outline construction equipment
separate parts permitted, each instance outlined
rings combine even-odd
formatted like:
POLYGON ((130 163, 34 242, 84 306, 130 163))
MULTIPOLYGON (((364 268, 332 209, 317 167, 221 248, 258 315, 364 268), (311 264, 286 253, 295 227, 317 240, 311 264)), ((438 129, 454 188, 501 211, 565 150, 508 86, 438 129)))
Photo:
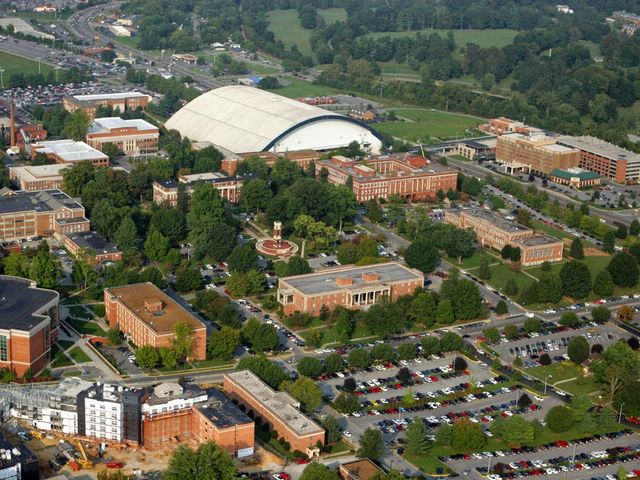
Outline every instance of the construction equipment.
POLYGON ((44 436, 40 431, 33 429, 30 432, 33 437, 37 439, 42 439, 44 436))
POLYGON ((72 470, 73 471, 75 472, 80 470, 80 467, 76 461, 69 461, 68 464, 72 470))
POLYGON ((80 441, 78 441, 77 444, 82 457, 78 461, 79 465, 80 464, 83 469, 91 469, 95 468, 93 463, 88 457, 85 451, 84 447, 80 441))

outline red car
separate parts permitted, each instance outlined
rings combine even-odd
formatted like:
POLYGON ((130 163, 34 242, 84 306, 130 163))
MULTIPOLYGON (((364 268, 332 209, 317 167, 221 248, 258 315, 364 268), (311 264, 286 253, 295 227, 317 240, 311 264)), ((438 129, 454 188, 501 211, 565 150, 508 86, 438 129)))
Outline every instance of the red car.
POLYGON ((559 440, 555 442, 556 447, 563 448, 567 448, 569 445, 570 444, 566 441, 562 440, 559 440))
POLYGON ((301 465, 310 463, 310 459, 306 458, 295 458, 294 461, 296 464, 301 465))

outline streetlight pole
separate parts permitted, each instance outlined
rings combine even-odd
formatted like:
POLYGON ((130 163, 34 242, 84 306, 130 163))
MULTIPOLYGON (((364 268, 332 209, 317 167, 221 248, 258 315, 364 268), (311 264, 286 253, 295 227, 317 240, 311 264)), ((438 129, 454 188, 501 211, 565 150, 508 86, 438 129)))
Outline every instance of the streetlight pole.
POLYGON ((489 457, 488 465, 487 470, 487 474, 490 474, 491 470, 491 466, 492 458, 494 457, 489 457))
POLYGON ((572 459, 571 463, 572 467, 573 468, 575 464, 576 444, 574 442, 573 449, 572 459))
POLYGON ((620 406, 619 414, 618 419, 618 423, 621 423, 622 417, 622 409, 625 403, 623 402, 620 406))
POLYGON ((545 377, 544 388, 544 395, 546 395, 547 389, 547 383, 548 379, 552 377, 552 375, 550 374, 545 377))
POLYGON ((4 87, 3 74, 5 70, 1 67, 0 68, 0 88, 4 89, 4 87))

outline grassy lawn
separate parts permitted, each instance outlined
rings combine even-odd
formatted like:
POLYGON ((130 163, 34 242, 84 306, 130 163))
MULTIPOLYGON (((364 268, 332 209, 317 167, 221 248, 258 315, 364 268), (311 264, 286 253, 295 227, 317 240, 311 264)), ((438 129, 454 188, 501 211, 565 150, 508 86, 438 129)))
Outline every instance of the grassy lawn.
POLYGON ((73 305, 75 306, 71 306, 69 310, 71 315, 76 318, 91 319, 93 318, 93 314, 89 312, 83 307, 78 305, 73 305))
POLYGON ((66 322, 70 325, 77 331, 81 334, 95 335, 98 336, 106 336, 106 333, 100 326, 93 322, 89 322, 81 320, 74 319, 67 317, 66 322))
POLYGON ((525 370, 532 376, 544 381, 547 375, 551 375, 548 381, 550 384, 554 384, 559 381, 566 380, 579 376, 582 370, 581 367, 570 361, 565 361, 561 362, 556 362, 546 366, 541 366, 525 370))
POLYGON ((316 85, 307 81, 290 77, 285 77, 282 82, 286 86, 272 91, 274 93, 290 98, 296 98, 308 96, 333 95, 341 92, 334 89, 320 85, 316 85))
POLYGON ((309 41, 311 36, 312 30, 305 29, 301 26, 297 10, 295 9, 288 9, 286 10, 280 9, 267 12, 267 20, 269 24, 269 30, 273 32, 277 40, 281 40, 288 49, 295 45, 303 55, 316 58, 311 49, 309 41))
POLYGON ((66 350, 72 346, 75 342, 67 340, 60 340, 56 343, 63 349, 61 350, 66 350))
POLYGON ((400 121, 384 122, 376 125, 376 129, 383 134, 401 138, 406 140, 420 142, 428 144, 436 143, 445 138, 457 137, 461 138, 476 135, 474 129, 482 120, 451 113, 433 111, 429 109, 411 108, 398 108, 393 110, 397 116, 405 119, 408 121, 400 121))
MULTIPOLYGON (((472 256, 468 258, 463 259, 462 263, 458 263, 458 259, 456 258, 446 257, 446 260, 461 269, 468 269, 475 268, 479 267, 483 254, 477 249, 472 256)), ((491 255, 485 254, 490 265, 499 261, 498 259, 491 255)))
POLYGON ((561 384, 557 387, 574 395, 584 394, 588 395, 592 395, 596 393, 600 392, 600 387, 595 381, 592 377, 578 377, 577 379, 561 384))
POLYGON ((532 223, 534 230, 538 232, 542 232, 553 237, 560 239, 568 238, 573 239, 573 236, 563 231, 558 230, 543 223, 537 221, 533 221, 532 223))
MULTIPOLYGON (((495 46, 500 48, 512 43, 514 38, 519 32, 515 30, 505 29, 488 29, 486 30, 452 30, 455 42, 458 48, 464 46, 468 43, 474 43, 484 48, 495 46)), ((366 37, 373 38, 385 37, 398 38, 409 36, 413 36, 420 32, 424 35, 428 35, 436 33, 445 38, 450 30, 442 29, 429 29, 427 30, 412 30, 396 32, 376 32, 367 34, 366 37)))
POLYGON ((435 456, 418 456, 416 455, 406 454, 402 456, 408 461, 422 471, 428 474, 446 474, 451 473, 451 469, 448 467, 435 456))
POLYGON ((131 36, 133 37, 119 37, 115 38, 116 42, 121 43, 128 46, 133 48, 137 48, 139 43, 139 37, 135 36, 131 36))
POLYGON ((498 290, 504 289, 509 279, 513 279, 518 287, 518 291, 520 292, 534 280, 521 272, 512 271, 510 265, 505 263, 501 265, 493 265, 489 267, 491 274, 491 278, 485 281, 498 290))
POLYGON ((73 362, 65 355, 63 351, 58 344, 54 344, 51 349, 51 366, 52 368, 68 366, 73 365, 73 362))
POLYGON ((331 445, 330 444, 330 449, 329 454, 335 454, 344 452, 348 452, 350 450, 350 446, 349 445, 345 443, 345 441, 341 439, 337 442, 331 445))
POLYGON ((276 439, 271 438, 270 433, 265 431, 260 427, 256 427, 255 432, 257 437, 261 441, 272 450, 274 450, 282 457, 291 460, 294 458, 292 453, 290 450, 286 450, 276 439))
POLYGON ((323 17, 323 18, 327 24, 332 24, 339 21, 346 21, 347 15, 345 8, 328 8, 326 9, 319 9, 318 11, 319 15, 323 17))
POLYGON ((80 377, 82 376, 82 372, 78 370, 70 370, 72 371, 67 371, 62 373, 62 376, 65 377, 80 377))
MULTIPOLYGON (((10 54, 4 52, 0 52, 0 66, 5 70, 3 76, 4 74, 5 85, 11 75, 15 73, 32 74, 38 74, 38 63, 34 61, 10 54)), ((53 70, 51 67, 41 62, 41 72, 44 76, 53 70)))
POLYGON ((69 356, 78 363, 84 363, 89 362, 92 360, 91 359, 81 348, 76 346, 77 347, 75 347, 69 351, 69 356))

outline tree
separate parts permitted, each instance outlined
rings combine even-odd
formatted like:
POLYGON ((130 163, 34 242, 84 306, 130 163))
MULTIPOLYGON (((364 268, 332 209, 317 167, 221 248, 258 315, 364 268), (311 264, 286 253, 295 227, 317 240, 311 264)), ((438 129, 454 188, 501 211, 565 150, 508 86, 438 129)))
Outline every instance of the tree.
POLYGON ((610 311, 607 307, 603 306, 598 306, 593 309, 591 313, 592 314, 592 318, 595 322, 600 324, 604 323, 608 321, 611 315, 610 311))
POLYGON ((509 310, 505 301, 501 300, 496 304, 495 311, 496 315, 505 315, 509 313, 509 310))
POLYGON ((507 339, 513 339, 519 336, 519 332, 518 329, 519 328, 514 325, 510 324, 505 326, 503 332, 507 339))
POLYGON ((360 437, 359 441, 360 447, 355 454, 359 458, 368 458, 375 461, 379 460, 382 455, 383 451, 382 434, 380 430, 372 428, 368 428, 360 437))
POLYGON ((421 418, 414 418, 407 428, 406 431, 406 448, 407 452, 413 455, 423 455, 428 451, 430 444, 426 437, 427 435, 427 430, 423 421, 421 418))
POLYGON ((333 374, 339 372, 341 372, 344 368, 344 361, 341 355, 337 353, 333 353, 324 358, 324 365, 323 365, 325 373, 329 374, 333 374))
POLYGON ((582 241, 580 237, 576 237, 572 242, 570 248, 570 256, 577 260, 581 260, 584 259, 584 249, 582 241))
POLYGON ((192 331, 190 326, 183 322, 178 322, 174 324, 173 332, 174 334, 173 347, 179 359, 191 358, 193 344, 192 331))
POLYGON ((452 439, 451 444, 454 449, 461 451, 471 451, 480 449, 485 445, 486 439, 482 427, 478 424, 471 422, 468 418, 463 418, 455 421, 452 427, 452 439))
POLYGON ((287 377, 282 367, 270 361, 263 357, 255 356, 241 358, 237 368, 239 370, 249 370, 255 374, 272 388, 277 390, 282 383, 287 377))
POLYGON ((452 444, 453 436, 453 430, 452 426, 447 423, 441 423, 436 431, 435 436, 435 444, 442 446, 449 446, 452 444))
POLYGON ((610 273, 614 283, 621 287, 633 287, 637 284, 640 277, 640 272, 637 259, 632 254, 626 253, 619 253, 612 257, 606 269, 610 273))
POLYGON ((627 322, 627 323, 632 321, 635 314, 634 308, 628 305, 623 305, 618 308, 616 315, 618 320, 623 322, 627 322))
POLYGON ((559 324, 571 328, 577 328, 580 324, 580 320, 577 314, 573 312, 569 311, 570 312, 564 312, 559 320, 559 324))
POLYGON ((437 307, 436 314, 436 321, 440 324, 451 324, 454 320, 454 313, 452 305, 450 300, 446 299, 441 300, 437 307))
POLYGON ((210 340, 207 346, 209 354, 212 357, 227 360, 232 358, 235 351, 240 345, 241 336, 239 331, 233 328, 226 326, 219 330, 211 333, 210 340))
POLYGON ((317 377, 322 374, 323 366, 320 360, 314 357, 304 357, 298 362, 297 369, 299 374, 304 376, 311 377, 317 377))
POLYGON ((604 269, 598 273, 594 279, 593 284, 593 289, 594 293, 603 297, 607 297, 612 295, 614 290, 614 284, 613 279, 611 275, 608 270, 604 269))
POLYGON ((458 351, 462 349, 464 344, 462 337, 455 333, 447 331, 442 336, 440 341, 442 350, 444 352, 458 351))
POLYGON ((355 391, 357 387, 357 383, 353 377, 346 377, 343 383, 343 389, 347 392, 351 392, 351 393, 355 391))
POLYGON ((300 475, 300 480, 340 480, 337 472, 322 464, 317 462, 314 462, 307 465, 304 470, 301 476, 300 475))
POLYGON ((160 362, 164 368, 173 369, 177 367, 179 359, 176 353, 173 349, 166 347, 162 347, 158 349, 158 351, 160 362))
POLYGON ((237 473, 234 461, 229 454, 214 442, 207 442, 200 445, 195 451, 185 445, 181 445, 174 449, 166 469, 163 473, 163 480, 236 480, 237 473))
POLYGON ((56 287, 58 277, 60 273, 60 269, 59 262, 47 251, 39 250, 31 261, 31 265, 29 269, 29 278, 35 281, 38 286, 44 288, 52 288, 56 287))
POLYGON ((482 298, 477 284, 470 280, 462 279, 457 282, 454 288, 453 296, 451 299, 455 320, 470 320, 476 318, 480 315, 482 307, 482 298))
POLYGON ((440 340, 434 336, 427 336, 421 339, 421 344, 423 349, 423 353, 425 357, 431 355, 441 353, 442 349, 440 340))
POLYGON ((624 225, 619 225, 615 233, 616 238, 623 240, 627 238, 628 234, 627 229, 624 225))
POLYGON ((493 327, 483 330, 483 336, 491 343, 497 343, 500 339, 500 334, 497 328, 493 327))
POLYGON ((540 320, 537 318, 527 318, 524 322, 523 327, 524 325, 525 332, 528 333, 540 332, 542 328, 542 324, 540 320))
POLYGON ((405 343, 397 347, 397 354, 399 360, 408 360, 415 359, 418 355, 417 348, 415 343, 405 343))
POLYGON ((273 195, 266 180, 261 178, 256 178, 248 181, 244 184, 241 190, 240 200, 240 204, 243 210, 249 212, 265 212, 268 208, 273 196, 273 195))
POLYGON ((630 224, 629 229, 629 234, 634 236, 638 236, 640 233, 640 223, 638 219, 634 219, 630 224))
POLYGON ((379 204, 375 199, 371 199, 364 204, 366 211, 366 215, 372 222, 377 223, 381 222, 384 218, 383 211, 379 204))
POLYGON ((546 366, 546 365, 550 365, 552 362, 551 358, 548 353, 544 353, 540 356, 539 360, 541 365, 546 366))
POLYGON ((125 256, 130 257, 137 255, 140 249, 140 241, 135 223, 128 215, 121 223, 114 236, 114 240, 125 256))
POLYGON ((210 183, 206 183, 202 182, 197 184, 194 188, 188 208, 187 220, 190 232, 189 237, 196 247, 200 241, 213 233, 219 225, 223 223, 225 212, 224 202, 217 188, 210 183))
POLYGON ((504 291, 506 295, 513 296, 517 295, 518 293, 518 288, 517 284, 513 278, 509 278, 506 283, 504 291))
POLYGON ((89 127, 90 122, 86 113, 81 108, 73 112, 67 119, 64 124, 63 133, 66 138, 70 138, 76 141, 84 141, 89 127))
POLYGON ((146 345, 137 348, 135 354, 136 352, 136 361, 140 367, 148 369, 155 368, 159 361, 159 355, 157 350, 151 346, 146 345))
POLYGON ((342 413, 352 413, 360 409, 360 402, 357 396, 352 393, 346 392, 341 392, 337 397, 333 404, 334 408, 338 411, 342 413))
POLYGON ((164 261, 169 250, 169 242, 168 238, 161 234, 161 233, 154 229, 149 232, 144 244, 145 255, 151 260, 164 261))
POLYGON ((236 273, 246 273, 253 269, 258 269, 258 259, 256 251, 249 245, 237 245, 228 257, 229 271, 236 273))
POLYGON ((604 252, 612 254, 615 250, 615 235, 613 231, 609 230, 610 231, 607 231, 603 237, 603 244, 602 249, 604 252))
POLYGON ((407 367, 404 367, 400 368, 396 376, 400 382, 404 383, 408 383, 411 380, 412 376, 410 371, 407 367))
POLYGON ((571 339, 568 345, 568 353, 570 360, 579 365, 585 361, 589 357, 590 347, 588 343, 587 339, 581 336, 576 336, 571 339))
POLYGON ((592 283, 590 271, 586 265, 576 260, 571 260, 564 265, 560 272, 560 277, 562 281, 563 293, 575 299, 585 298, 590 292, 592 283))
MULTIPOLYGON (((640 347, 640 340, 634 336, 627 338, 627 343, 631 349, 635 351, 639 349, 640 347)), ((602 354, 602 351, 598 352, 602 354)))
POLYGON ((562 281, 560 276, 553 272, 543 272, 540 277, 536 291, 538 302, 547 302, 556 303, 561 300, 563 292, 562 281))
POLYGON ((518 408, 522 409, 526 409, 527 408, 533 403, 531 399, 527 393, 522 393, 519 397, 517 402, 518 408))
POLYGON ((327 443, 331 444, 335 443, 339 441, 341 437, 341 433, 340 426, 336 418, 331 415, 327 415, 322 424, 326 432, 326 439, 327 443))
POLYGON ((371 365, 371 357, 369 351, 363 348, 354 348, 349 352, 348 357, 348 362, 351 367, 358 368, 365 368, 371 365))
POLYGON ((491 273, 489 267, 488 261, 487 261, 486 257, 483 256, 480 261, 478 277, 484 280, 487 280, 491 278, 491 273))
POLYGON ((506 260, 510 259, 511 255, 511 251, 513 247, 511 245, 507 244, 501 249, 500 254, 502 259, 506 260))
POLYGON ((260 353, 267 351, 273 351, 277 349, 280 343, 280 341, 277 330, 271 325, 255 321, 257 324, 255 330, 247 334, 247 330, 250 325, 248 322, 243 331, 243 335, 248 339, 251 346, 254 351, 260 353))
POLYGON ((388 344, 384 343, 377 343, 371 350, 371 356, 374 361, 391 362, 394 358, 394 351, 392 346, 388 344))
POLYGON ((115 327, 111 327, 107 332, 107 338, 110 344, 116 346, 120 345, 122 340, 121 338, 119 329, 115 327))
POLYGON ((520 415, 513 415, 506 420, 504 429, 501 436, 502 440, 506 442, 508 445, 515 446, 519 446, 532 443, 534 439, 534 430, 533 425, 522 416, 520 415))
POLYGON ((313 412, 322 402, 322 395, 319 386, 315 381, 308 377, 303 376, 297 379, 296 381, 287 383, 284 388, 289 393, 295 398, 301 402, 302 409, 307 412, 313 412))
POLYGON ((436 268, 440 261, 439 255, 433 244, 425 239, 418 239, 411 244, 405 251, 405 260, 408 266, 415 268, 425 273, 431 273, 436 268))
POLYGON ((187 266, 189 265, 184 265, 177 269, 175 279, 175 289, 180 293, 188 292, 190 291, 202 289, 202 277, 198 268, 187 266))
POLYGON ((603 353, 601 360, 596 361, 591 364, 591 369, 596 379, 603 387, 608 394, 610 402, 613 402, 616 395, 624 386, 637 380, 637 373, 640 368, 640 358, 637 352, 633 351, 625 341, 619 341, 609 346, 603 353))
POLYGON ((462 357, 460 356, 456 356, 453 362, 453 365, 454 371, 458 372, 466 370, 468 367, 467 361, 462 357))
POLYGON ((555 433, 561 433, 570 429, 573 424, 573 418, 571 410, 569 408, 560 405, 551 408, 546 415, 545 420, 548 428, 555 433))

